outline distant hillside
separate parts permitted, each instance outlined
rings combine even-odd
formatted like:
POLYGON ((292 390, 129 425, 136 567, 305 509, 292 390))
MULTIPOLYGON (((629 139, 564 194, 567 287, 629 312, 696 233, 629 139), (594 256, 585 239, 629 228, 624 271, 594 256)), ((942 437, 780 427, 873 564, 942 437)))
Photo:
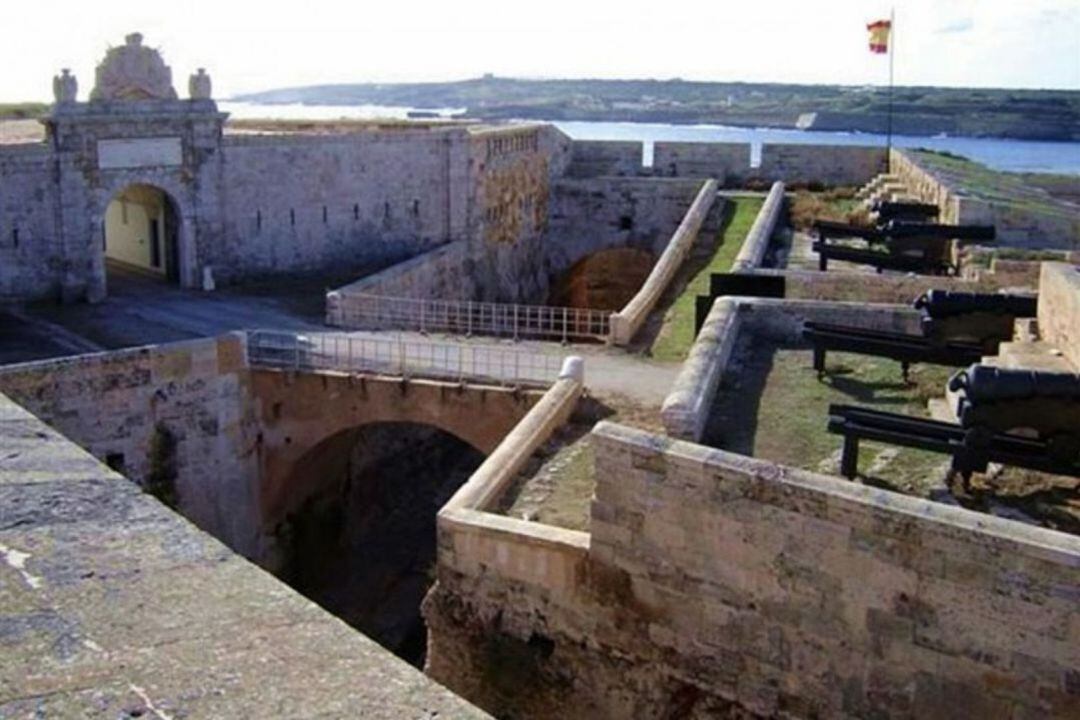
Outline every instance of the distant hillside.
MULTIPOLYGON (((487 76, 477 79, 442 83, 326 85, 274 90, 237 96, 235 100, 269 104, 394 105, 421 108, 465 108, 469 116, 484 119, 527 119, 695 123, 870 132, 885 132, 888 103, 885 89, 861 87, 639 80, 523 80, 487 76)), ((1080 92, 1050 90, 963 89, 904 87, 894 89, 894 132, 912 135, 940 134, 1066 141, 1080 141, 1080 92)))

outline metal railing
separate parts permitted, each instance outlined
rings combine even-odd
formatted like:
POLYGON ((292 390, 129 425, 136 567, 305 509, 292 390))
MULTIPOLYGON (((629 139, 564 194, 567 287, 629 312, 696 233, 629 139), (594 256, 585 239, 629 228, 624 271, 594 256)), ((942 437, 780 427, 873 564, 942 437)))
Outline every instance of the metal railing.
POLYGON ((402 339, 361 337, 342 333, 292 333, 260 330, 248 332, 248 362, 253 367, 308 371, 328 370, 352 373, 365 373, 447 380, 481 382, 503 385, 550 385, 558 378, 563 360, 562 356, 484 346, 414 342, 402 339))
POLYGON ((524 339, 556 339, 564 342, 586 340, 607 340, 610 333, 610 311, 579 308, 408 298, 357 293, 351 294, 332 293, 328 300, 327 321, 330 325, 352 329, 387 330, 402 330, 469 335, 484 335, 524 339))

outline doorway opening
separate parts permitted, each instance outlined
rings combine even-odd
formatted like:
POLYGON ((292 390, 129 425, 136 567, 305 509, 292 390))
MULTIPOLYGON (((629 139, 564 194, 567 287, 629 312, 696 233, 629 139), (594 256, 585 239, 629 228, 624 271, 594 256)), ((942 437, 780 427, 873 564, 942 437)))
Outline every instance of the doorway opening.
POLYGON ((180 254, 179 249, 180 221, 175 202, 163 190, 150 185, 136 184, 127 187, 112 198, 106 210, 103 221, 103 246, 107 274, 110 279, 135 277, 180 285, 180 254))

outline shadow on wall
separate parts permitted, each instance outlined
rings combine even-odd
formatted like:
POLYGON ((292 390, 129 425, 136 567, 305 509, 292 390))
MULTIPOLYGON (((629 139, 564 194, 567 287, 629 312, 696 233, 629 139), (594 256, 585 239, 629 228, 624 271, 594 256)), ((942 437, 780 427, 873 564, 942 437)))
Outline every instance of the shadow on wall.
POLYGON ((484 460, 484 454, 452 435, 426 425, 410 423, 381 423, 343 431, 311 449, 297 467, 296 487, 308 488, 309 494, 297 512, 291 514, 276 532, 286 560, 281 577, 297 590, 410 663, 422 667, 426 649, 426 630, 419 607, 433 580, 436 545, 436 512, 484 460))
POLYGON ((653 254, 644 250, 632 248, 616 248, 597 252, 580 260, 559 276, 552 280, 548 304, 552 306, 617 311, 623 308, 636 294, 648 276, 655 262, 653 254))

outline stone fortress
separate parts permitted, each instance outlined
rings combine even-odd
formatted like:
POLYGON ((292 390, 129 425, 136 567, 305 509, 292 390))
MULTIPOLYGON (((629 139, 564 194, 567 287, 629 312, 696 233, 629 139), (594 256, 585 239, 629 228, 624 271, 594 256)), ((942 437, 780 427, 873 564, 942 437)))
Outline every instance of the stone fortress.
MULTIPOLYGON (((69 70, 57 75, 43 141, 0 145, 0 298, 11 308, 106 306, 131 279, 192 304, 242 296, 246 284, 353 275, 318 299, 327 328, 237 327, 231 333, 156 344, 152 321, 136 347, 0 366, 0 717, 347 717, 1055 717, 1080 715, 1080 543, 1071 520, 1078 486, 1054 479, 1052 519, 842 477, 830 463, 801 468, 724 440, 747 426, 770 431, 765 415, 742 416, 725 404, 778 402, 751 378, 753 347, 799 348, 804 322, 843 322, 878 331, 916 331, 921 320, 909 302, 927 290, 1038 293, 1038 311, 985 361, 998 366, 1080 373, 1080 216, 1074 203, 1042 195, 1016 202, 971 191, 960 172, 919 154, 871 147, 657 142, 647 168, 640 143, 576 141, 547 124, 403 123, 231 124, 213 100, 210 77, 200 68, 181 100, 162 56, 135 33, 106 53, 85 103, 69 70), (950 244, 951 276, 812 268, 807 237, 786 225, 794 189, 863 186, 864 197, 932 203, 943 223, 993 222, 998 238, 990 250, 950 244), (674 364, 647 357, 649 341, 698 263, 747 200, 759 207, 722 276, 752 294, 707 291, 684 354, 674 364), (577 521, 549 520, 544 502, 563 497, 577 521), (631 250, 648 261, 638 275, 622 268, 631 250), (540 509, 516 510, 528 497, 541 497, 540 509)), ((832 384, 869 396, 890 385, 856 373, 832 384)), ((944 386, 929 401, 953 422, 944 386)), ((198 305, 207 316, 242 306, 198 305)))

